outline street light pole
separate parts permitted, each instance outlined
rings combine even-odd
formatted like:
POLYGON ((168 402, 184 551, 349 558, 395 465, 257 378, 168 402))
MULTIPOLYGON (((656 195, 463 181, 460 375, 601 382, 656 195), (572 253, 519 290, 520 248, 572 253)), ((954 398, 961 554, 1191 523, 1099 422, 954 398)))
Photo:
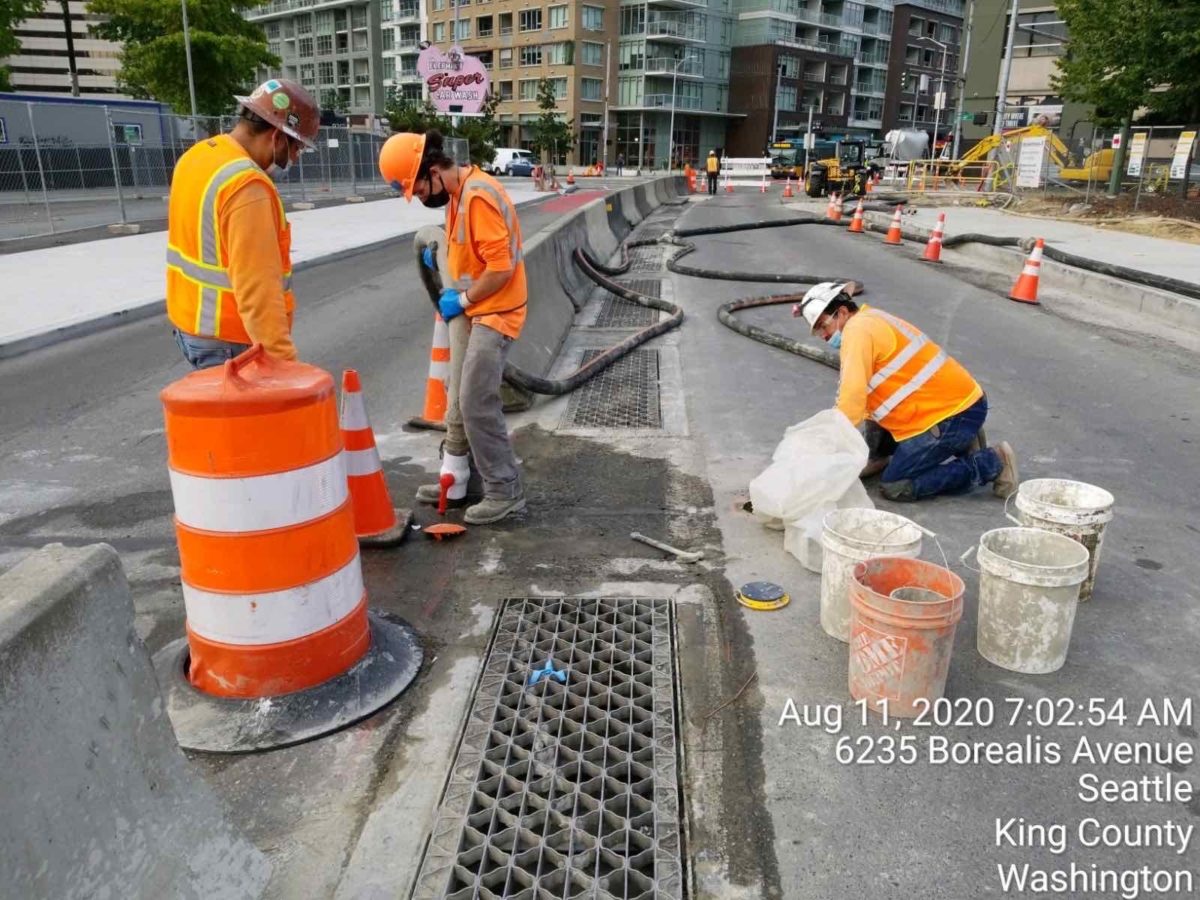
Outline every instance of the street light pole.
POLYGON ((947 58, 948 45, 928 36, 923 36, 918 39, 928 41, 940 47, 942 51, 942 58, 939 79, 939 88, 935 98, 935 119, 930 159, 935 159, 937 155, 936 150, 937 139, 940 125, 940 118, 941 106, 945 105, 944 89, 945 83, 945 69, 947 58))
POLYGON ((773 142, 778 141, 778 131, 779 103, 783 70, 783 65, 777 60, 776 64, 777 72, 777 78, 776 89, 773 101, 774 112, 772 130, 768 143, 768 147, 773 142))
POLYGON ((188 81, 193 128, 195 128, 195 119, 198 114, 197 108, 191 51, 190 36, 187 13, 187 0, 181 0, 182 20, 188 81))
POLYGON ((959 156, 963 115, 963 107, 973 22, 974 0, 968 0, 967 16, 963 38, 961 59, 959 69, 959 74, 956 80, 958 89, 956 100, 956 111, 952 153, 952 158, 958 160, 959 156))
POLYGON ((1003 129, 1003 119, 1006 111, 1008 87, 1010 78, 1019 10, 1019 0, 1012 0, 1004 61, 998 92, 995 119, 992 131, 992 135, 999 136, 1003 129))
POLYGON ((685 53, 683 57, 677 61, 673 71, 671 106, 669 125, 668 152, 667 157, 667 171, 670 172, 673 159, 673 127, 675 114, 676 100, 676 88, 678 69, 688 58, 690 54, 685 53))

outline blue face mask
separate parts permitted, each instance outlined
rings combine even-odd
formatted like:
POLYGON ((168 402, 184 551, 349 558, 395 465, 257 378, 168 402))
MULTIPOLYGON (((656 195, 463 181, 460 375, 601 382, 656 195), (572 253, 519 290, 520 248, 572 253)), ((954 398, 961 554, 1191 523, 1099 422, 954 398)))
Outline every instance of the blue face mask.
POLYGON ((827 342, 830 347, 836 350, 840 349, 842 342, 842 335, 841 331, 837 331, 827 342))

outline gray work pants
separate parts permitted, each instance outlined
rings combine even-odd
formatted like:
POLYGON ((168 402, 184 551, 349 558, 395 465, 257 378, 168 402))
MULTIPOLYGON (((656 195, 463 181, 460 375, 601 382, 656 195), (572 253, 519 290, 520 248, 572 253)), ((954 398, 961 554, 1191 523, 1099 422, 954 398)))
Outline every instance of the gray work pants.
POLYGON ((472 324, 466 315, 459 315, 448 324, 450 335, 450 361, 445 451, 457 457, 471 451, 474 466, 483 478, 486 499, 511 499, 521 496, 523 490, 519 471, 509 438, 500 392, 505 360, 512 340, 486 325, 472 324))

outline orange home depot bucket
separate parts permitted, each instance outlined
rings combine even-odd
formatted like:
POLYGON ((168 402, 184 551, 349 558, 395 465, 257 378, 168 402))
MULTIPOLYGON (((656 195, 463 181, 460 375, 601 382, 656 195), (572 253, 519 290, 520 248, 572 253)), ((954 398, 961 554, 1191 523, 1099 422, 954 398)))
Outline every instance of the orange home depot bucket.
POLYGON ((962 616, 964 584, 961 578, 943 567, 917 559, 897 557, 877 557, 855 565, 850 587, 851 619, 849 663, 849 688, 852 699, 864 699, 879 712, 886 701, 888 716, 913 717, 919 710, 914 706, 919 697, 934 701, 943 695, 953 647, 956 626, 962 616))

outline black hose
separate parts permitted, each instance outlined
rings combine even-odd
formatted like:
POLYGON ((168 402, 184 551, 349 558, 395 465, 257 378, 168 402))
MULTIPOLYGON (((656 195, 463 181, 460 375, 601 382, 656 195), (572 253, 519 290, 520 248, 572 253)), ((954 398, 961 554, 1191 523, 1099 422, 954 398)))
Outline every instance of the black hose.
POLYGON ((821 363, 835 369, 840 369, 840 358, 838 354, 826 349, 814 347, 783 335, 741 322, 734 315, 737 311, 764 306, 798 302, 803 298, 804 294, 786 294, 735 300, 721 306, 718 311, 718 319, 725 326, 747 337, 768 345, 821 363))

